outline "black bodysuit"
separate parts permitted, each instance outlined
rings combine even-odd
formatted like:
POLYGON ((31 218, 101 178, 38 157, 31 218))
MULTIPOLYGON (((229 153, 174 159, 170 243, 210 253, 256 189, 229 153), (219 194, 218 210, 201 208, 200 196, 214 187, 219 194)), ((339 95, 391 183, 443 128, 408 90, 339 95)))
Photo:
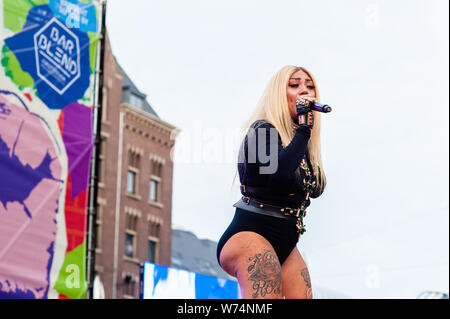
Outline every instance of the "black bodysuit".
MULTIPOLYGON (((242 185, 249 186, 244 193, 241 187, 242 194, 261 202, 278 206, 295 208, 301 206, 306 196, 303 183, 305 177, 303 170, 299 169, 301 161, 304 157, 311 172, 313 168, 311 164, 307 147, 311 132, 311 128, 304 126, 298 127, 291 142, 286 147, 282 147, 281 137, 275 127, 270 122, 259 120, 253 123, 243 141, 239 152, 238 165, 239 176, 242 185), (271 169, 269 173, 262 173, 261 168, 269 169, 273 165, 269 160, 271 150, 277 154, 277 165, 276 170, 271 169), (259 151, 261 147, 266 150, 265 155, 259 151), (270 135, 271 130, 278 136, 272 135, 272 141, 270 135)), ((227 240, 237 233, 243 231, 253 231, 267 239, 274 249, 282 265, 297 243, 299 238, 296 228, 296 221, 262 215, 238 208, 236 208, 235 216, 219 241, 217 249, 217 258, 220 265, 220 253, 227 240)), ((316 198, 322 194, 324 187, 316 187, 310 195, 311 198, 316 198)), ((310 206, 309 198, 305 206, 310 206)))

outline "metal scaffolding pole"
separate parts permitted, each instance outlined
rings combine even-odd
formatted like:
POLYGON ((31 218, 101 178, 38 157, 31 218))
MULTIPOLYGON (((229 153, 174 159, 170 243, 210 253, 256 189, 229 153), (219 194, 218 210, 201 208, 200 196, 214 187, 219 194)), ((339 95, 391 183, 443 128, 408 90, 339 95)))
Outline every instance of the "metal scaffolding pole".
POLYGON ((96 76, 94 91, 95 96, 94 100, 93 121, 94 142, 91 160, 91 165, 89 187, 88 217, 87 224, 87 231, 86 271, 86 278, 88 286, 86 297, 88 299, 93 299, 93 286, 95 274, 96 225, 97 212, 98 208, 98 172, 101 138, 102 104, 103 98, 103 82, 105 35, 106 0, 101 1, 101 27, 97 49, 99 53, 97 57, 96 70, 95 72, 96 76))

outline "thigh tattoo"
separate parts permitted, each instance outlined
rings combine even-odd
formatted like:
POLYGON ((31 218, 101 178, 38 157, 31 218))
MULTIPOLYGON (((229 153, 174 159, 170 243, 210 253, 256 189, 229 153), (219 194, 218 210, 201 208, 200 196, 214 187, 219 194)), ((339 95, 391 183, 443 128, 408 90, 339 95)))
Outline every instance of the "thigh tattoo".
POLYGON ((275 254, 270 250, 266 250, 261 254, 257 254, 254 256, 249 258, 249 261, 253 263, 248 267, 249 280, 254 282, 252 287, 254 291, 252 297, 254 298, 263 297, 267 295, 272 293, 279 294, 281 291, 281 267, 279 262, 275 254))
POLYGON ((307 268, 303 268, 301 271, 301 274, 308 288, 306 292, 306 298, 308 299, 312 299, 312 294, 311 281, 308 269, 307 268))
POLYGON ((303 268, 301 271, 301 274, 308 288, 311 288, 311 282, 309 273, 307 268, 303 268))

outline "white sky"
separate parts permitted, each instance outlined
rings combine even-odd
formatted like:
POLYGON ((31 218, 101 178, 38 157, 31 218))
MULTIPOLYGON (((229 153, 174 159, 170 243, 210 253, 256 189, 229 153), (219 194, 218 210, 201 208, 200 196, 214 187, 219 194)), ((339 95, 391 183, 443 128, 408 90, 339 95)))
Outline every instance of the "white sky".
POLYGON ((298 246, 308 263, 313 284, 343 293, 353 298, 414 298, 424 290, 449 291, 449 119, 449 83, 448 0, 363 1, 359 0, 282 1, 278 0, 176 1, 108 0, 108 27, 115 56, 139 89, 148 94, 148 100, 161 118, 181 129, 176 148, 173 191, 173 223, 192 231, 199 237, 217 241, 233 217, 234 209, 231 205, 239 198, 239 181, 231 185, 236 168, 238 137, 232 137, 248 118, 270 77, 283 65, 292 64, 306 66, 316 78, 323 102, 333 106, 333 112, 322 117, 322 149, 328 182, 326 192, 311 203, 306 220, 307 230, 298 246))

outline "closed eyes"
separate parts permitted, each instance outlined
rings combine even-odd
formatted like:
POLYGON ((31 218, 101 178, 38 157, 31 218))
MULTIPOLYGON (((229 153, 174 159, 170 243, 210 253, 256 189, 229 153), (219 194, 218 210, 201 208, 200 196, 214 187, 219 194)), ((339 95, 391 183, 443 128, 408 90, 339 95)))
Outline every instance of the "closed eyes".
MULTIPOLYGON (((289 86, 293 88, 296 88, 300 85, 298 84, 289 84, 289 86)), ((307 88, 309 89, 313 89, 316 87, 312 85, 308 85, 307 88)))

